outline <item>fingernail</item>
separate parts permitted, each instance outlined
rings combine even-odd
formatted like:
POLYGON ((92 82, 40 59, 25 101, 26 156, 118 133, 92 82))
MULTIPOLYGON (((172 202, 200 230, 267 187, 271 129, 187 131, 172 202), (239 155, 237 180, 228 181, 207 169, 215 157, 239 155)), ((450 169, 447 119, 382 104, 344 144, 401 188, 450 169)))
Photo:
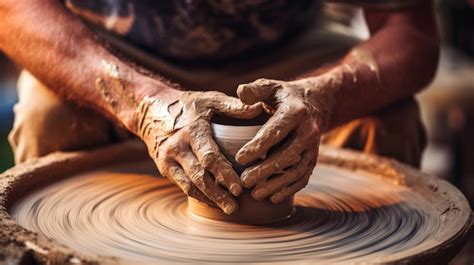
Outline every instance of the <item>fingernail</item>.
POLYGON ((252 186, 250 182, 248 177, 243 177, 242 179, 241 177, 242 185, 246 188, 251 188, 252 186))
POLYGON ((259 189, 255 191, 252 191, 252 197, 256 200, 262 200, 264 198, 265 194, 265 190, 261 189, 259 189))
POLYGON ((272 203, 277 204, 281 203, 283 198, 280 196, 272 196, 270 199, 272 203))
POLYGON ((239 207, 229 204, 225 206, 224 206, 223 210, 225 214, 230 215, 234 213, 237 209, 239 207))
POLYGON ((235 196, 239 196, 240 195, 242 191, 242 187, 238 184, 234 183, 233 185, 232 183, 229 189, 231 193, 235 196))
POLYGON ((242 161, 243 157, 242 152, 241 150, 243 149, 239 150, 235 156, 235 158, 236 162, 242 165, 243 165, 242 161))
POLYGON ((235 161, 241 165, 245 165, 253 161, 254 160, 250 157, 249 156, 249 146, 248 148, 245 144, 237 153, 235 156, 235 161))

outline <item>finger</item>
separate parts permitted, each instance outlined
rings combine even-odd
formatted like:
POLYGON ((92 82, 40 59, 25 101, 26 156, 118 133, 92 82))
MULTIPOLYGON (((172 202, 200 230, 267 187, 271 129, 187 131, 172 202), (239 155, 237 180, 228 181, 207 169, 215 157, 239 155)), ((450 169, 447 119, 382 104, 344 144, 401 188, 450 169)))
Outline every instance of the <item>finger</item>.
POLYGON ((223 190, 217 183, 212 180, 210 176, 200 164, 198 160, 194 154, 189 150, 180 154, 177 158, 177 160, 181 165, 185 172, 188 177, 197 188, 208 198, 212 201, 227 214, 232 214, 238 209, 238 205, 235 199, 228 193, 223 190))
POLYGON ((251 119, 256 117, 263 112, 263 104, 256 102, 255 104, 249 105, 244 104, 240 99, 228 96, 222 93, 215 93, 208 103, 210 108, 215 112, 221 114, 225 116, 242 119, 251 119))
POLYGON ((280 85, 279 81, 268 79, 259 79, 251 83, 238 85, 240 86, 237 89, 237 94, 240 99, 243 102, 247 104, 253 104, 259 102, 264 102, 268 103, 273 97, 277 89, 280 85))
POLYGON ((270 199, 272 203, 277 204, 281 203, 282 202, 288 197, 293 195, 297 192, 304 188, 307 184, 311 175, 312 175, 312 170, 307 170, 309 171, 306 171, 302 179, 299 180, 293 184, 289 186, 284 188, 271 196, 270 199))
POLYGON ((154 159, 157 166, 160 172, 163 176, 167 178, 176 185, 188 196, 190 196, 204 202, 210 202, 202 192, 195 187, 186 175, 184 171, 178 163, 172 159, 161 154, 160 154, 157 159, 154 159))
POLYGON ((305 172, 303 177, 301 179, 287 187, 284 188, 279 191, 271 196, 270 199, 274 204, 278 204, 284 201, 287 197, 292 196, 302 189, 306 186, 313 172, 314 168, 316 164, 316 156, 315 154, 314 162, 311 163, 305 172))
POLYGON ((251 188, 259 182, 265 181, 270 176, 280 173, 285 169, 297 163, 300 159, 300 155, 307 147, 314 147, 309 143, 315 143, 317 136, 316 132, 306 126, 299 127, 295 136, 267 159, 256 165, 247 168, 241 175, 241 179, 244 187, 251 188))
POLYGON ((216 205, 211 201, 199 190, 193 184, 186 175, 183 169, 176 162, 172 161, 168 161, 166 166, 164 170, 160 170, 161 173, 172 182, 178 186, 186 195, 197 199, 202 202, 207 203, 205 204, 216 205))
POLYGON ((295 105, 289 105, 283 104, 278 107, 277 111, 262 127, 258 132, 255 137, 241 148, 236 155, 236 161, 241 164, 247 164, 260 158, 264 157, 270 148, 278 143, 286 137, 290 131, 294 129, 302 120, 306 114, 305 108, 296 107, 295 105))
POLYGON ((212 174, 218 183, 225 187, 235 196, 239 196, 242 192, 242 188, 238 174, 234 171, 231 163, 226 159, 213 139, 211 127, 209 122, 203 120, 196 123, 191 127, 190 144, 193 151, 202 166, 212 174))
POLYGON ((315 157, 312 157, 313 152, 306 151, 302 156, 302 158, 300 162, 282 174, 271 179, 271 180, 257 184, 257 185, 252 191, 252 197, 257 200, 262 200, 295 182, 299 180, 304 174, 307 169, 310 162, 315 157))

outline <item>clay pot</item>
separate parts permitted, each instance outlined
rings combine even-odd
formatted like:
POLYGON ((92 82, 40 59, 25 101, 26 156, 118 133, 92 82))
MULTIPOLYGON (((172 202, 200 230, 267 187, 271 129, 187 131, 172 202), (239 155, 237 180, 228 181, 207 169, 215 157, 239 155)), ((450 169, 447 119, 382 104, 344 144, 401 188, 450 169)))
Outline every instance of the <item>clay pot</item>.
MULTIPOLYGON (((245 189, 237 199, 239 203, 239 209, 234 215, 226 215, 219 209, 200 202, 192 198, 188 198, 188 211, 195 216, 219 220, 252 224, 259 224, 270 223, 280 221, 290 217, 293 211, 293 197, 288 198, 278 205, 272 203, 267 199, 259 201, 252 198, 251 193, 251 189, 245 189)), ((262 125, 254 125, 259 123, 262 124, 262 117, 252 122, 241 123, 239 120, 226 120, 226 124, 219 124, 218 121, 212 123, 212 127, 215 141, 219 146, 224 154, 232 164, 237 173, 240 174, 245 170, 246 166, 238 164, 235 160, 235 156, 239 149, 252 139, 255 136, 262 125)))

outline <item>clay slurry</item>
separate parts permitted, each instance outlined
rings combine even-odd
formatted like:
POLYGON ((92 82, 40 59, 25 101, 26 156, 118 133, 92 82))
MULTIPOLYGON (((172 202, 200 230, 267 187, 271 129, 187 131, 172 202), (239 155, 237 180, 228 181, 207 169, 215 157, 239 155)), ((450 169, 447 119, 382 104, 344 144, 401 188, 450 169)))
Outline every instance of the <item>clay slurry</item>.
POLYGON ((290 219, 269 225, 248 225, 209 220, 188 214, 186 198, 179 189, 165 179, 159 179, 146 175, 104 171, 77 176, 44 188, 24 198, 13 207, 11 214, 23 226, 44 235, 85 254, 116 257, 122 263, 191 262, 219 263, 228 262, 263 262, 282 263, 308 261, 343 262, 356 262, 371 261, 394 254, 401 255, 414 249, 427 242, 439 231, 440 219, 432 205, 420 195, 403 186, 396 185, 376 177, 324 165, 320 165, 306 188, 295 197, 296 210, 290 219))

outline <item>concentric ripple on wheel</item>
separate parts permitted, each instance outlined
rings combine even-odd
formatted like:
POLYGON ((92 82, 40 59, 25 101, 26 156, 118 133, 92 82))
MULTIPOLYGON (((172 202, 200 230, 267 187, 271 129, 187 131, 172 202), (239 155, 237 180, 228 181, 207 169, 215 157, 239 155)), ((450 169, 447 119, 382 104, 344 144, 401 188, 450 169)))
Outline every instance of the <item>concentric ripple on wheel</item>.
POLYGON ((195 217, 187 213, 186 199, 179 190, 166 180, 147 175, 104 171, 73 177, 42 189, 22 199, 11 209, 12 216, 23 226, 60 242, 85 254, 101 256, 112 256, 124 263, 193 262, 213 263, 234 262, 238 263, 255 262, 281 263, 312 261, 337 262, 355 262, 372 261, 394 253, 400 254, 430 240, 439 228, 440 218, 430 204, 418 194, 404 187, 387 182, 377 177, 320 164, 306 189, 296 196, 296 210, 290 219, 268 226, 253 226, 214 221, 195 217))

